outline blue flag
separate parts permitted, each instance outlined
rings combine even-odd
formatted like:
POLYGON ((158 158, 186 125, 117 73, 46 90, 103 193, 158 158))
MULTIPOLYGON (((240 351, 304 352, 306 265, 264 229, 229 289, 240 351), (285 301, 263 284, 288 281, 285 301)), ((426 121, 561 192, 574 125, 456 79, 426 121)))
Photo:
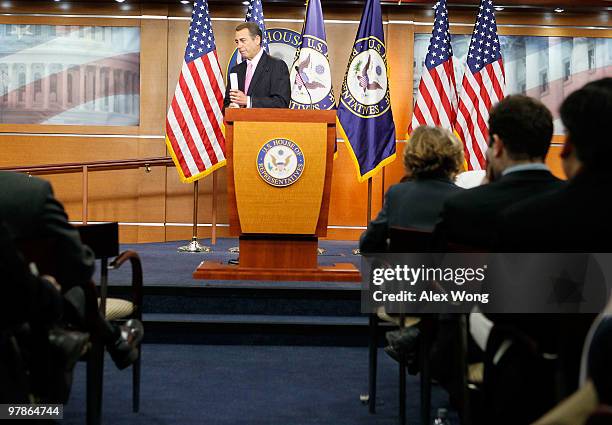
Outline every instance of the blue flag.
POLYGON ((308 0, 306 14, 301 36, 301 42, 296 52, 294 63, 290 70, 291 96, 289 107, 293 109, 317 109, 324 110, 335 109, 335 100, 333 92, 325 29, 320 0, 308 0))
POLYGON ((373 176, 383 167, 395 159, 395 128, 391 108, 388 78, 388 72, 380 3, 379 0, 367 0, 344 78, 337 115, 340 132, 347 145, 358 170, 358 180, 362 182, 373 176))

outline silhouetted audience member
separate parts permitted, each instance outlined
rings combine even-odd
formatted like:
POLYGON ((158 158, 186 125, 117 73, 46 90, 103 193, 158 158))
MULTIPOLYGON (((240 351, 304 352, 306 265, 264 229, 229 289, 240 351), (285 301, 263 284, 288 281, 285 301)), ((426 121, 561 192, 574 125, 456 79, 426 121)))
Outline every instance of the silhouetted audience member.
POLYGON ((88 334, 66 329, 63 325, 63 301, 59 286, 51 276, 37 276, 31 272, 17 250, 4 223, 0 223, 0 276, 2 276, 2 296, 0 302, 0 403, 29 403, 31 395, 42 402, 53 403, 65 403, 68 397, 72 379, 72 369, 82 353, 89 338, 88 334))
POLYGON ((607 306, 600 314, 592 325, 585 342, 582 353, 582 361, 580 375, 580 388, 570 396, 565 399, 539 419, 533 425, 543 425, 608 424, 612 423, 612 372, 610 364, 612 357, 612 298, 609 298, 607 306))
MULTIPOLYGON (((488 183, 462 192, 450 198, 445 202, 442 212, 442 221, 437 225, 434 234, 436 249, 445 249, 449 243, 491 251, 495 244, 497 215, 508 206, 528 198, 560 188, 564 183, 550 172, 544 161, 549 149, 553 133, 553 120, 550 111, 539 101, 523 95, 512 95, 503 99, 491 109, 489 117, 489 146, 486 152, 488 183)), ((523 423, 526 417, 537 417, 538 404, 542 401, 537 396, 540 389, 538 383, 544 381, 536 373, 531 376, 517 375, 523 379, 523 387, 502 387, 503 396, 496 392, 494 399, 488 400, 487 411, 500 423, 523 423), (500 401, 499 407, 492 403, 496 400, 500 401), (513 408, 518 404, 522 405, 521 409, 513 408)), ((452 358, 461 348, 456 331, 456 318, 452 315, 441 315, 438 325, 438 333, 431 352, 432 372, 449 390, 452 398, 460 391, 460 375, 454 363, 448 361, 449 354, 452 358)), ((470 339, 468 358, 469 362, 487 361, 487 356, 470 339)), ((490 346, 489 351, 496 353, 499 348, 490 346)))
MULTIPOLYGON (((403 158, 406 174, 400 183, 391 186, 385 195, 383 206, 377 217, 368 224, 368 228, 362 235, 360 241, 360 249, 363 254, 387 252, 389 247, 389 228, 395 226, 431 231, 439 220, 443 203, 450 196, 462 190, 453 182, 455 177, 462 168, 464 158, 462 144, 448 131, 437 127, 419 126, 412 134, 404 149, 403 158)), ((420 320, 413 317, 405 318, 406 327, 397 331, 391 331, 386 334, 389 344, 384 351, 395 359, 403 355, 413 372, 416 358, 414 349, 419 338, 420 330, 415 324, 420 320)), ((398 315, 388 314, 381 307, 378 312, 379 318, 399 324, 398 315)))
POLYGON ((612 245, 612 204, 607 200, 612 184, 612 175, 610 171, 612 152, 612 78, 606 78, 588 84, 568 96, 560 107, 561 118, 568 134, 561 155, 564 170, 569 179, 569 184, 560 191, 526 201, 507 210, 503 215, 501 229, 502 234, 500 243, 504 248, 524 250, 527 246, 535 252, 609 252, 612 245))
POLYGON ((612 356, 612 298, 610 298, 607 308, 602 312, 593 325, 589 333, 589 337, 585 343, 583 354, 586 359, 585 372, 580 374, 584 375, 584 380, 589 379, 593 381, 598 397, 600 403, 605 404, 612 407, 612 366, 611 362, 612 356))
MULTIPOLYGON (((609 164, 612 153, 612 143, 610 137, 612 133, 612 78, 606 78, 588 84, 568 96, 560 106, 561 118, 567 133, 566 141, 561 155, 564 169, 570 180, 567 186, 555 192, 517 204, 503 213, 500 219, 500 250, 528 250, 536 252, 609 252, 612 245, 612 206, 607 198, 612 182, 609 164)), ((580 354, 586 332, 592 320, 592 315, 564 315, 561 322, 564 326, 560 333, 559 348, 562 365, 563 391, 567 394, 576 389, 580 354)), ((602 286, 601 296, 585 294, 603 303, 606 299, 605 288, 602 286)))
POLYGON ((422 126, 415 129, 406 145, 403 155, 403 161, 407 175, 401 183, 391 186, 385 196, 383 207, 376 218, 370 222, 367 229, 362 235, 360 241, 360 252, 386 252, 388 247, 389 227, 394 226, 407 227, 431 231, 439 220, 443 203, 450 196, 462 190, 452 182, 463 165, 463 146, 450 132, 441 128, 422 126))
POLYGON ((95 260, 92 251, 81 243, 78 231, 69 223, 63 206, 54 196, 51 186, 47 181, 22 174, 9 172, 0 172, 0 185, 3 189, 0 193, 0 220, 4 220, 13 240, 37 240, 42 238, 53 240, 55 246, 53 254, 55 265, 54 276, 61 287, 66 303, 67 314, 72 312, 71 319, 91 332, 97 333, 104 342, 110 355, 118 368, 122 369, 133 363, 138 357, 137 347, 142 338, 143 330, 142 324, 134 319, 124 325, 116 326, 108 321, 98 312, 97 293, 91 279, 94 270, 95 260))
POLYGON ((561 187, 564 183, 552 175, 544 161, 549 148, 553 132, 553 122, 551 112, 540 102, 527 96, 513 95, 505 98, 491 109, 489 119, 489 147, 486 152, 489 168, 489 184, 464 191, 448 199, 445 203, 442 212, 442 221, 436 228, 436 238, 442 246, 446 241, 488 249, 492 248, 496 233, 496 215, 508 206, 525 199, 561 187))

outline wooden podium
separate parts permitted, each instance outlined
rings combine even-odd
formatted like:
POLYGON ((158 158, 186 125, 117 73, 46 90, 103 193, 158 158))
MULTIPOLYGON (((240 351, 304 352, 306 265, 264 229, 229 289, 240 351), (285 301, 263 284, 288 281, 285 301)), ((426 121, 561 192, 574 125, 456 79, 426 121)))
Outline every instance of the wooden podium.
POLYGON ((273 109, 226 109, 225 114, 228 201, 230 234, 239 237, 240 254, 238 266, 208 261, 202 262, 192 275, 195 279, 313 281, 360 281, 360 272, 350 262, 330 266, 319 266, 317 260, 318 237, 326 236, 336 131, 336 111, 273 109))

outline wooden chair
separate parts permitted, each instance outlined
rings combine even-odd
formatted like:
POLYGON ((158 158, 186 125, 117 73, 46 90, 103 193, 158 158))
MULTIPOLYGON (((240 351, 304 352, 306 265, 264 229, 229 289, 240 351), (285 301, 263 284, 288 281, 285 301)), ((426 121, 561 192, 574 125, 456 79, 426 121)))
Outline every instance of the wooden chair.
MULTIPOLYGON (((385 319, 383 314, 370 314, 369 321, 369 372, 368 383, 369 387, 368 398, 369 412, 375 414, 377 367, 378 325, 381 320, 391 320, 402 328, 409 322, 415 324, 422 320, 422 328, 419 357, 421 361, 420 370, 421 424, 429 425, 430 421, 431 399, 431 379, 428 353, 431 345, 431 321, 429 316, 423 315, 416 317, 406 317, 403 313, 396 317, 385 319)), ((389 253, 425 253, 429 251, 433 232, 421 229, 391 226, 389 230, 389 253)), ((399 411, 398 415, 399 425, 406 424, 406 364, 402 359, 399 363, 399 411)))
MULTIPOLYGON (((103 385, 103 375, 104 343, 95 333, 91 333, 89 347, 87 352, 82 359, 86 361, 86 399, 87 425, 101 425, 101 420, 103 385)), ((57 245, 56 240, 49 238, 34 238, 32 239, 23 239, 16 241, 19 249, 28 263, 34 263, 39 273, 53 276, 57 275, 56 259, 57 245)), ((91 285, 92 292, 96 290, 93 281, 86 283, 91 285)))
MULTIPOLYGON (((142 265, 139 256, 135 251, 129 250, 119 253, 118 222, 81 225, 76 226, 83 243, 91 248, 96 258, 101 261, 100 297, 99 307, 104 317, 111 321, 123 321, 134 318, 142 321, 143 281, 142 265), (131 301, 119 298, 108 298, 108 270, 116 270, 128 261, 131 265, 132 277, 132 290, 131 301), (115 257, 109 265, 108 260, 115 257)), ((132 366, 132 406, 133 412, 138 412, 140 403, 140 386, 142 346, 138 347, 139 354, 138 358, 132 366)))
MULTIPOLYGON (((143 285, 142 268, 138 254, 133 251, 127 251, 119 254, 118 231, 118 222, 76 226, 80 234, 82 242, 90 247, 94 252, 96 258, 101 260, 100 297, 99 301, 100 311, 105 312, 108 320, 115 320, 126 319, 131 317, 141 319, 142 311, 143 285), (108 299, 106 295, 108 290, 108 270, 118 268, 128 260, 132 266, 132 300, 108 299), (108 265, 111 257, 115 257, 113 261, 108 265)), ((104 365, 104 344, 97 335, 92 334, 90 339, 91 345, 84 359, 87 363, 86 367, 87 415, 87 425, 100 425, 102 420, 103 373, 104 365)), ((40 273, 54 275, 56 268, 55 259, 56 243, 53 239, 45 238, 18 240, 18 246, 27 261, 35 263, 40 273)), ((139 357, 132 367, 133 379, 133 411, 137 412, 139 408, 140 380, 141 360, 140 361, 141 348, 139 348, 139 357)))

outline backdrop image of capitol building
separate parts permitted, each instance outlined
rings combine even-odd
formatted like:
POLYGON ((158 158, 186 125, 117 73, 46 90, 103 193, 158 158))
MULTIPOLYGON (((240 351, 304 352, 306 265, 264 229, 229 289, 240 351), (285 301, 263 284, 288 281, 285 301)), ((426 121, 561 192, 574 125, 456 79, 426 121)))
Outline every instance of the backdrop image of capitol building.
POLYGON ((140 27, 26 25, 0 24, 0 123, 11 124, 47 124, 82 125, 136 126, 140 123, 140 27))

